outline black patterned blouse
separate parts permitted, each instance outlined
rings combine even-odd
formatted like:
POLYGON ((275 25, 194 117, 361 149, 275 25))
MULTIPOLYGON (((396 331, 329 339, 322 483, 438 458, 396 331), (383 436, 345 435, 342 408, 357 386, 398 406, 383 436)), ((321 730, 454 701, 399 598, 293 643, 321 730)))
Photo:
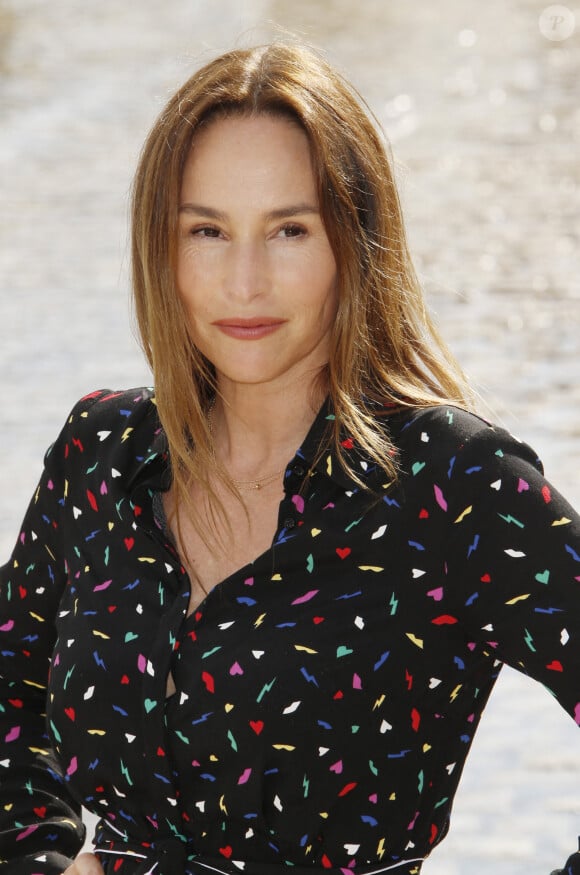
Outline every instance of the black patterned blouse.
POLYGON ((545 480, 532 450, 475 416, 450 407, 381 412, 399 453, 401 477, 391 488, 345 433, 343 446, 371 491, 358 488, 329 451, 313 462, 331 408, 326 404, 287 469, 277 531, 271 549, 218 585, 188 618, 189 582, 157 512, 155 496, 169 485, 167 454, 151 391, 139 389, 120 393, 97 392, 79 401, 50 452, 11 559, 0 571, 0 857, 5 875, 57 875, 81 846, 80 804, 101 817, 95 843, 107 873, 173 875, 213 872, 272 875, 291 865, 294 873, 414 873, 447 831, 453 796, 485 704, 503 661, 541 681, 578 723, 580 717, 580 518, 545 480), (166 699, 166 679, 171 669, 178 692, 166 699))

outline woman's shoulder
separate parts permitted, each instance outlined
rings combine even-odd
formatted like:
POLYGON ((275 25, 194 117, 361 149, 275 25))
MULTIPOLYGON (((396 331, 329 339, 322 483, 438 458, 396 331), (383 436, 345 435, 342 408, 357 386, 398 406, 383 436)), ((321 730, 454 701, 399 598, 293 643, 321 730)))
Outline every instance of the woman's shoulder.
MULTIPOLYGON (((74 404, 56 441, 56 445, 63 442, 81 452, 123 446, 141 447, 145 453, 161 431, 153 389, 144 387, 116 391, 108 389, 97 390, 83 396, 74 404)), ((69 452, 65 448, 65 455, 69 452)))
POLYGON ((89 393, 81 397, 74 405, 67 420, 68 423, 76 422, 88 431, 92 430, 96 426, 108 427, 114 429, 127 425, 128 419, 134 425, 140 420, 156 415, 155 395, 153 388, 143 387, 119 390, 101 389, 89 393))
POLYGON ((403 462, 416 469, 423 463, 435 464, 473 466, 509 456, 518 456, 541 470, 541 463, 532 447, 512 434, 509 430, 477 413, 449 404, 438 404, 426 407, 412 407, 396 410, 387 420, 391 438, 400 455, 403 462))

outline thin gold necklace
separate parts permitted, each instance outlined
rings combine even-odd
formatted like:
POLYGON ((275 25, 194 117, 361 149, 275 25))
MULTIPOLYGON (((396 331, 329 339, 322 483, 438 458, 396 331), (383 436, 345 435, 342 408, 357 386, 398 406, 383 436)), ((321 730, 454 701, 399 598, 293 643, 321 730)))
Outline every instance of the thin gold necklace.
MULTIPOLYGON (((286 470, 286 466, 267 476, 246 481, 232 478, 232 481, 237 488, 243 491, 256 491, 260 490, 265 486, 272 482, 282 474, 286 470)), ((214 438, 213 417, 214 404, 212 404, 208 411, 208 424, 209 432, 213 442, 214 438)), ((212 444, 212 454, 215 461, 215 448, 212 444)))

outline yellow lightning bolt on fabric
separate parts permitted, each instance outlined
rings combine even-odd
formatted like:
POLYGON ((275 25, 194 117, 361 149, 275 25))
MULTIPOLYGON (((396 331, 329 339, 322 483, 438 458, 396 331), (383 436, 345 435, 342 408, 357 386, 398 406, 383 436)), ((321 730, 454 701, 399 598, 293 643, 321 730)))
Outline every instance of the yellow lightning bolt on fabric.
POLYGON ((465 517, 469 515, 472 512, 473 506, 471 505, 466 508, 463 511, 457 518, 457 519, 453 522, 458 523, 462 522, 465 517))
POLYGON ((266 613, 262 613, 257 619, 254 624, 254 627, 257 628, 261 625, 263 621, 266 616, 266 613))
POLYGON ((92 630, 92 634, 97 637, 99 637, 106 640, 110 640, 110 636, 98 630, 92 630))
POLYGON ((457 697, 462 687, 462 684, 458 684, 451 693, 450 696, 450 701, 453 702, 457 697))
POLYGON ((294 646, 297 651, 301 651, 305 652, 309 654, 316 654, 319 652, 315 650, 304 645, 300 645, 296 644, 294 646))
POLYGON ((366 565, 362 566, 358 566, 360 570, 365 571, 382 572, 384 569, 383 567, 375 566, 366 565))
POLYGON ((150 564, 154 564, 156 562, 155 558, 152 557, 140 556, 137 561, 150 564))
POLYGON ((383 703, 386 697, 386 695, 385 694, 381 694, 381 695, 375 702, 373 706, 373 710, 375 710, 380 707, 383 703))
POLYGON ((133 427, 130 427, 126 428, 121 438, 121 442, 125 442, 126 441, 133 430, 133 427))
POLYGON ((332 475, 332 460, 330 455, 328 455, 326 461, 326 467, 327 475, 330 476, 332 475))
POLYGON ((563 517, 558 520, 553 521, 551 525, 553 527, 561 526, 563 525, 567 525, 571 523, 571 520, 566 517, 563 517))
POLYGON ((377 854, 380 860, 382 860, 382 858, 385 852, 384 845, 385 840, 383 836, 380 840, 377 847, 377 854))
POLYGON ((273 744, 272 747, 277 750, 280 750, 291 751, 295 750, 295 746, 287 744, 273 744))
POLYGON ((31 611, 32 612, 29 612, 31 617, 36 620, 40 622, 45 622, 45 618, 44 618, 37 614, 31 611))
POLYGON ((219 803, 219 809, 227 815, 228 813, 227 808, 224 801, 225 797, 223 794, 220 798, 219 803))

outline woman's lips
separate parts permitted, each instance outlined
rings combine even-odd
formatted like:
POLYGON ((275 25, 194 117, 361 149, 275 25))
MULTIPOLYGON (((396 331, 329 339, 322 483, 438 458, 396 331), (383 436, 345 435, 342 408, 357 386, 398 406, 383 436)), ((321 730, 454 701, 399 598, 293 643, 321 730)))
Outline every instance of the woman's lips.
POLYGON ((213 325, 225 334, 231 337, 244 340, 256 340, 273 333, 284 324, 284 320, 265 317, 257 317, 249 319, 224 319, 213 322, 213 325))

